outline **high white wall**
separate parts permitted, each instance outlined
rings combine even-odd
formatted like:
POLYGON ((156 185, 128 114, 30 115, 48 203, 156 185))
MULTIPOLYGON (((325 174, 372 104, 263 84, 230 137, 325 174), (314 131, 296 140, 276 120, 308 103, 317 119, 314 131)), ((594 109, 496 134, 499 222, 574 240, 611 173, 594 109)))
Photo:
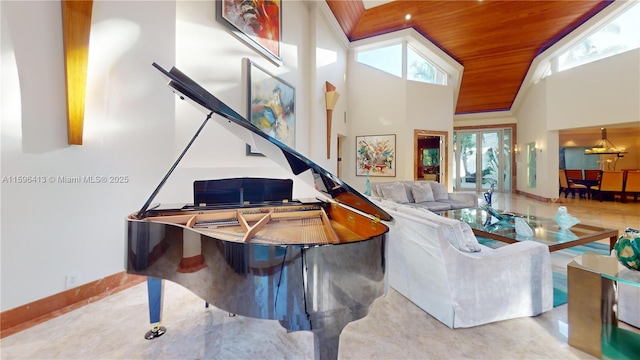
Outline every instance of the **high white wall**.
POLYGON ((517 136, 517 145, 520 151, 516 156, 517 178, 517 189, 524 192, 544 197, 548 192, 547 186, 551 186, 551 181, 547 181, 544 176, 537 176, 536 186, 531 189, 528 185, 527 167, 528 163, 527 144, 536 143, 543 147, 543 151, 537 154, 536 163, 537 172, 543 171, 542 163, 555 160, 557 164, 557 150, 554 152, 549 146, 547 141, 546 112, 547 107, 546 90, 547 84, 544 80, 530 87, 526 97, 522 103, 518 113, 517 136))
POLYGON ((518 137, 517 142, 523 152, 518 157, 518 189, 525 192, 547 198, 553 199, 558 197, 558 180, 557 173, 559 165, 559 130, 597 126, 622 125, 636 126, 640 118, 640 48, 546 77, 529 89, 516 115, 518 120, 518 137), (537 158, 537 183, 535 188, 528 188, 526 184, 526 157, 524 153, 527 143, 536 142, 542 149, 537 158))
POLYGON ((68 146, 67 141, 61 11, 60 2, 44 1, 22 2, 2 1, 2 132, 1 196, 2 212, 1 245, 2 311, 65 290, 65 274, 75 274, 79 284, 122 271, 124 267, 124 218, 141 207, 173 151, 173 96, 158 84, 162 80, 150 64, 154 61, 172 64, 175 51, 175 4, 168 2, 119 2, 99 1, 94 3, 85 121, 84 146, 68 146), (123 176, 125 183, 61 183, 60 177, 123 176), (19 176, 35 176, 38 181, 31 183, 16 183, 19 176))
POLYGON ((341 30, 337 30, 337 22, 327 7, 315 6, 312 19, 314 23, 315 36, 311 37, 315 42, 315 56, 311 58, 310 73, 315 75, 315 96, 311 100, 313 124, 309 133, 309 142, 314 150, 319 150, 314 155, 315 162, 337 175, 337 135, 348 135, 347 125, 344 119, 349 99, 346 80, 347 68, 347 53, 348 41, 341 30), (327 117, 325 94, 327 81, 334 85, 340 96, 332 114, 330 144, 330 157, 328 160, 326 151, 327 117))
POLYGON ((546 122, 549 130, 556 130, 632 122, 640 120, 640 49, 635 49, 615 56, 603 59, 555 74, 547 78, 547 113, 546 122))
MULTIPOLYGON (((67 146, 60 2, 50 1, 1 1, 0 5, 2 65, 1 178, 6 179, 1 188, 1 311, 7 310, 65 290, 65 275, 76 275, 79 285, 125 270, 125 217, 140 209, 206 116, 171 93, 165 80, 151 65, 154 61, 167 68, 175 65, 241 114, 246 115, 246 78, 241 58, 246 57, 296 87, 296 149, 313 160, 326 161, 324 141, 317 142, 321 125, 313 122, 323 111, 320 106, 325 94, 310 71, 311 58, 316 59, 316 47, 335 53, 336 61, 324 64, 322 72, 338 83, 345 71, 345 50, 321 21, 315 3, 299 1, 283 1, 283 66, 277 67, 233 36, 215 20, 215 1, 96 1, 93 8, 84 142, 82 146, 67 146), (90 176, 127 176, 127 182, 116 184, 59 184, 57 176, 90 176), (20 175, 54 177, 56 182, 21 184, 10 181, 20 175), (319 31, 308 24, 318 22, 319 31)), ((156 198, 157 203, 191 202, 193 180, 242 176, 290 177, 267 158, 245 156, 245 144, 211 121, 156 198)), ((309 196, 310 189, 296 182, 293 196, 309 196)))
MULTIPOLYGON (((356 176, 355 162, 356 152, 355 137, 363 135, 379 135, 396 134, 396 177, 371 177, 371 182, 413 179, 414 145, 414 129, 442 131, 449 131, 449 148, 452 148, 453 114, 453 93, 452 86, 442 86, 405 80, 369 66, 357 62, 352 52, 348 60, 349 105, 347 119, 349 137, 345 143, 343 162, 344 166, 343 179, 364 193, 366 177, 356 176)), ((451 157, 448 162, 452 164, 451 157)))

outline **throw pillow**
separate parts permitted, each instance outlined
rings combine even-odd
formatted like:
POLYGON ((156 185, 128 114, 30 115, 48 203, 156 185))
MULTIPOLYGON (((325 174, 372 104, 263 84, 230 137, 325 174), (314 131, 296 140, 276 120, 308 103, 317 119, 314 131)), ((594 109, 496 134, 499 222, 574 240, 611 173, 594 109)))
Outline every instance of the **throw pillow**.
POLYGON ((435 201, 434 196, 430 185, 428 184, 417 183, 413 183, 411 188, 414 199, 416 203, 431 201, 435 201))
POLYGON ((435 201, 440 200, 444 200, 448 199, 448 193, 446 187, 441 183, 432 182, 430 183, 433 194, 435 201))
POLYGON ((391 184, 379 185, 378 189, 382 191, 383 198, 389 200, 399 203, 409 203, 405 189, 404 185, 401 183, 389 183, 391 184))
POLYGON ((408 202, 412 202, 411 203, 415 201, 412 192, 412 183, 414 182, 403 182, 403 186, 404 186, 408 201, 408 202))

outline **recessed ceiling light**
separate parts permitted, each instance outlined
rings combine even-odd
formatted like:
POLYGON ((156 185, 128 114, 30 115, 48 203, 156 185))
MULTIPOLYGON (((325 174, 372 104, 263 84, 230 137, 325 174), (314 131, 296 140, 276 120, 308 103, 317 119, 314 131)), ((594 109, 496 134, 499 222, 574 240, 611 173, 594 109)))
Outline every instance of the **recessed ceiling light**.
POLYGON ((410 20, 411 18, 411 14, 406 14, 405 16, 405 20, 410 20))

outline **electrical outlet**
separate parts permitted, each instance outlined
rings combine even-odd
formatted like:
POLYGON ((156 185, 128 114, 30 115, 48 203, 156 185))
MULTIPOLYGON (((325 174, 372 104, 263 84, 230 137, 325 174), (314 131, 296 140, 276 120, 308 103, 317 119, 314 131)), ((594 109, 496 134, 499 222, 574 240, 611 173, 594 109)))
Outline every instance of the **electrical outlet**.
POLYGON ((69 274, 67 275, 66 276, 66 280, 65 287, 68 289, 77 286, 78 279, 77 275, 73 274, 69 274))

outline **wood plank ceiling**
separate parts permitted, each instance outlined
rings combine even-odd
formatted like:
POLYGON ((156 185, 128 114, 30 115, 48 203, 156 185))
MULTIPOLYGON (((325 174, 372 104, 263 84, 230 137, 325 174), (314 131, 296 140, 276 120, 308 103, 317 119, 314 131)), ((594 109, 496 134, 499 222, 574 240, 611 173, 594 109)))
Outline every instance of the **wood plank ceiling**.
POLYGON ((418 1, 398 0, 367 9, 361 0, 326 0, 337 21, 350 41, 355 41, 411 27, 464 66, 464 71, 455 114, 501 111, 510 109, 532 61, 539 54, 610 4, 611 0, 550 1, 532 0, 513 1, 509 0, 452 0, 440 1, 422 0, 418 1), (405 20, 405 14, 411 14, 410 20, 405 20))

